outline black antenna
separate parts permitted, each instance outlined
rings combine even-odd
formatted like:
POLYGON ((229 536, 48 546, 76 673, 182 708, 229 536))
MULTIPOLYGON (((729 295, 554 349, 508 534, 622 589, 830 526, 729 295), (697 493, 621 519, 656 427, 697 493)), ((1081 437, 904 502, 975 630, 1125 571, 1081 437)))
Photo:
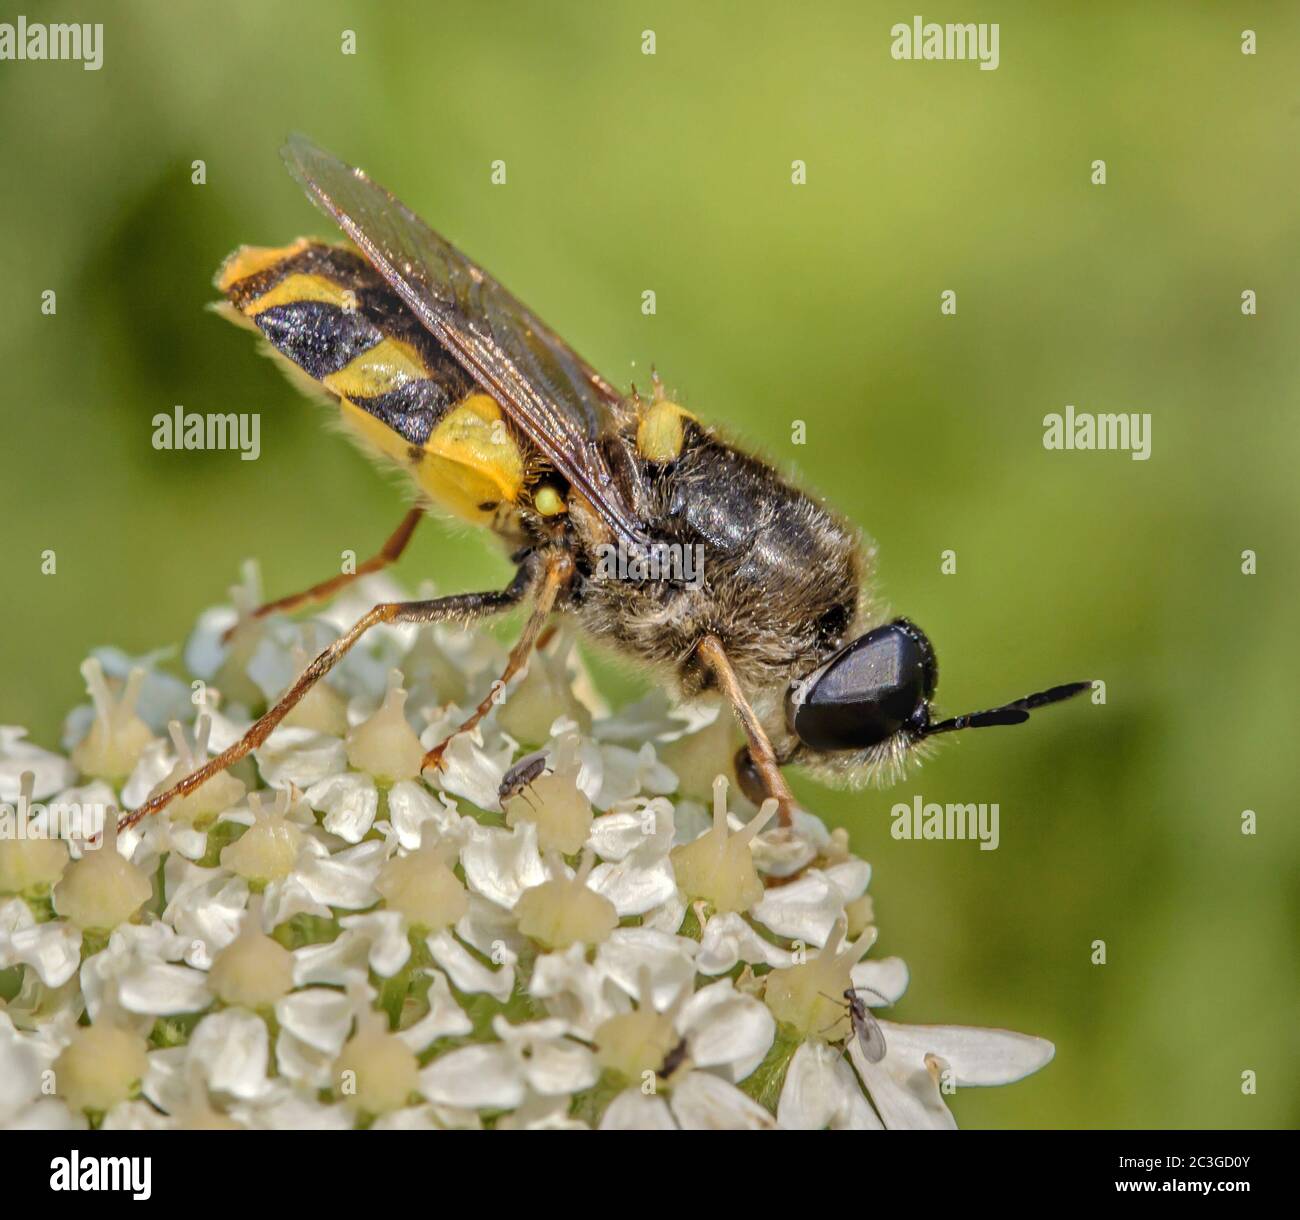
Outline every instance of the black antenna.
POLYGON ((1032 694, 998 708, 960 715, 930 726, 923 730, 922 737, 966 729, 1019 724, 1027 720, 1032 710, 1071 698, 1091 688, 1092 682, 1085 681, 1065 684, 1032 694))

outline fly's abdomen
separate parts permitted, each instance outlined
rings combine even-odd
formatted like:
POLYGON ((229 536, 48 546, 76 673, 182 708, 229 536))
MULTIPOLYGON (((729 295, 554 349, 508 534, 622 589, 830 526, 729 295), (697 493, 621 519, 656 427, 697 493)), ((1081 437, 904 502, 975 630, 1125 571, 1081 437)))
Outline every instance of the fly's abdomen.
POLYGON ((337 400, 345 422, 363 445, 405 468, 433 500, 468 520, 511 533, 513 509, 525 486, 526 456, 493 399, 479 391, 472 379, 410 312, 382 278, 359 255, 342 248, 304 239, 278 249, 243 247, 226 261, 215 282, 239 320, 255 327, 278 354, 337 400))

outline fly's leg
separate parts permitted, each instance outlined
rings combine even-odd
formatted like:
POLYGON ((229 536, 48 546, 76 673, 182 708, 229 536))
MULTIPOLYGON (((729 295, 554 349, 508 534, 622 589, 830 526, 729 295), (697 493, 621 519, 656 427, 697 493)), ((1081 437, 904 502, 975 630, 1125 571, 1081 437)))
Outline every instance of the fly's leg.
POLYGON ((553 609, 558 595, 567 586, 573 575, 573 563, 567 552, 555 551, 546 556, 541 574, 538 578, 535 603, 519 639, 511 650, 504 671, 491 690, 471 714, 454 732, 427 752, 422 763, 422 769, 439 769, 446 749, 455 737, 474 728, 502 698, 506 684, 524 668, 553 609))
POLYGON ((187 795, 216 774, 230 767, 262 744, 274 729, 314 685, 329 672, 372 626, 382 623, 431 623, 456 619, 470 621, 508 610, 522 601, 534 583, 536 565, 526 561, 518 570, 510 586, 501 591, 460 594, 432 600, 381 604, 371 609, 350 629, 315 658, 276 704, 270 708, 251 726, 240 740, 168 789, 152 797, 120 820, 118 830, 123 830, 163 808, 176 797, 187 795))
MULTIPOLYGON (((363 576, 380 571, 394 563, 403 553, 424 513, 421 507, 411 509, 376 554, 359 565, 354 572, 340 574, 298 593, 265 603, 251 612, 251 618, 258 619, 274 613, 291 611, 306 605, 321 602, 363 576)), ((223 639, 227 641, 236 629, 238 624, 227 631, 223 639)))
MULTIPOLYGON (((737 718, 747 737, 749 761, 761 782, 766 796, 777 800, 779 808, 779 823, 783 828, 791 825, 795 801, 780 769, 780 762, 762 726, 743 692, 721 642, 716 636, 708 635, 697 646, 698 654, 714 673, 721 691, 731 704, 737 718)), ((742 788, 753 801, 753 796, 742 780, 742 788)))

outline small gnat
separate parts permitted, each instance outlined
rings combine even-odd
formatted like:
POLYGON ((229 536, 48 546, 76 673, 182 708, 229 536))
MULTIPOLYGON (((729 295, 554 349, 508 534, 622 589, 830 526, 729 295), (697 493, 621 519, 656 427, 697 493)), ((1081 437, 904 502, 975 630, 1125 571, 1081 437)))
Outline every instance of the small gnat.
POLYGON ((1151 414, 1147 413, 1102 413, 1076 412, 1074 405, 1067 405, 1064 413, 1049 413, 1043 417, 1044 436, 1043 443, 1045 449, 1074 450, 1128 450, 1133 460, 1144 461, 1150 458, 1152 438, 1151 414))
POLYGON ((103 25, 86 23, 31 23, 21 14, 14 23, 0 23, 0 60, 80 60, 85 70, 98 71, 103 65, 103 25))
POLYGON ((204 413, 188 412, 178 404, 171 414, 160 412, 153 416, 153 448, 160 450, 216 450, 239 449, 241 460, 256 460, 260 455, 260 415, 253 413, 204 413))
POLYGON ((891 836, 897 840, 933 840, 978 841, 982 851, 996 850, 1000 841, 999 821, 1000 813, 998 803, 926 803, 918 793, 911 803, 896 803, 891 810, 891 836))
POLYGON ((978 60, 980 70, 996 70, 999 65, 999 40, 1000 28, 998 23, 948 23, 924 22, 922 15, 915 15, 910 24, 900 22, 891 27, 891 56, 896 60, 978 60))

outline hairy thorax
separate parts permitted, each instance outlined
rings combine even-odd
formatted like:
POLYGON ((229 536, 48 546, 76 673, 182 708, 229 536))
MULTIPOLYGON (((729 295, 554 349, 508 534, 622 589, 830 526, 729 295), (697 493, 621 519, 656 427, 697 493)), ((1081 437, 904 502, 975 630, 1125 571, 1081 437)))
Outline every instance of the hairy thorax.
POLYGON ((606 562, 611 546, 576 520, 582 558, 574 608, 584 628, 594 637, 673 675, 683 695, 693 696, 713 685, 712 676, 695 655, 700 639, 711 634, 719 637, 747 695, 764 705, 841 644, 858 617, 862 562, 857 532, 810 496, 786 482, 769 466, 731 447, 691 422, 678 458, 669 464, 639 462, 638 512, 668 560, 682 565, 672 579, 626 580, 606 562))

